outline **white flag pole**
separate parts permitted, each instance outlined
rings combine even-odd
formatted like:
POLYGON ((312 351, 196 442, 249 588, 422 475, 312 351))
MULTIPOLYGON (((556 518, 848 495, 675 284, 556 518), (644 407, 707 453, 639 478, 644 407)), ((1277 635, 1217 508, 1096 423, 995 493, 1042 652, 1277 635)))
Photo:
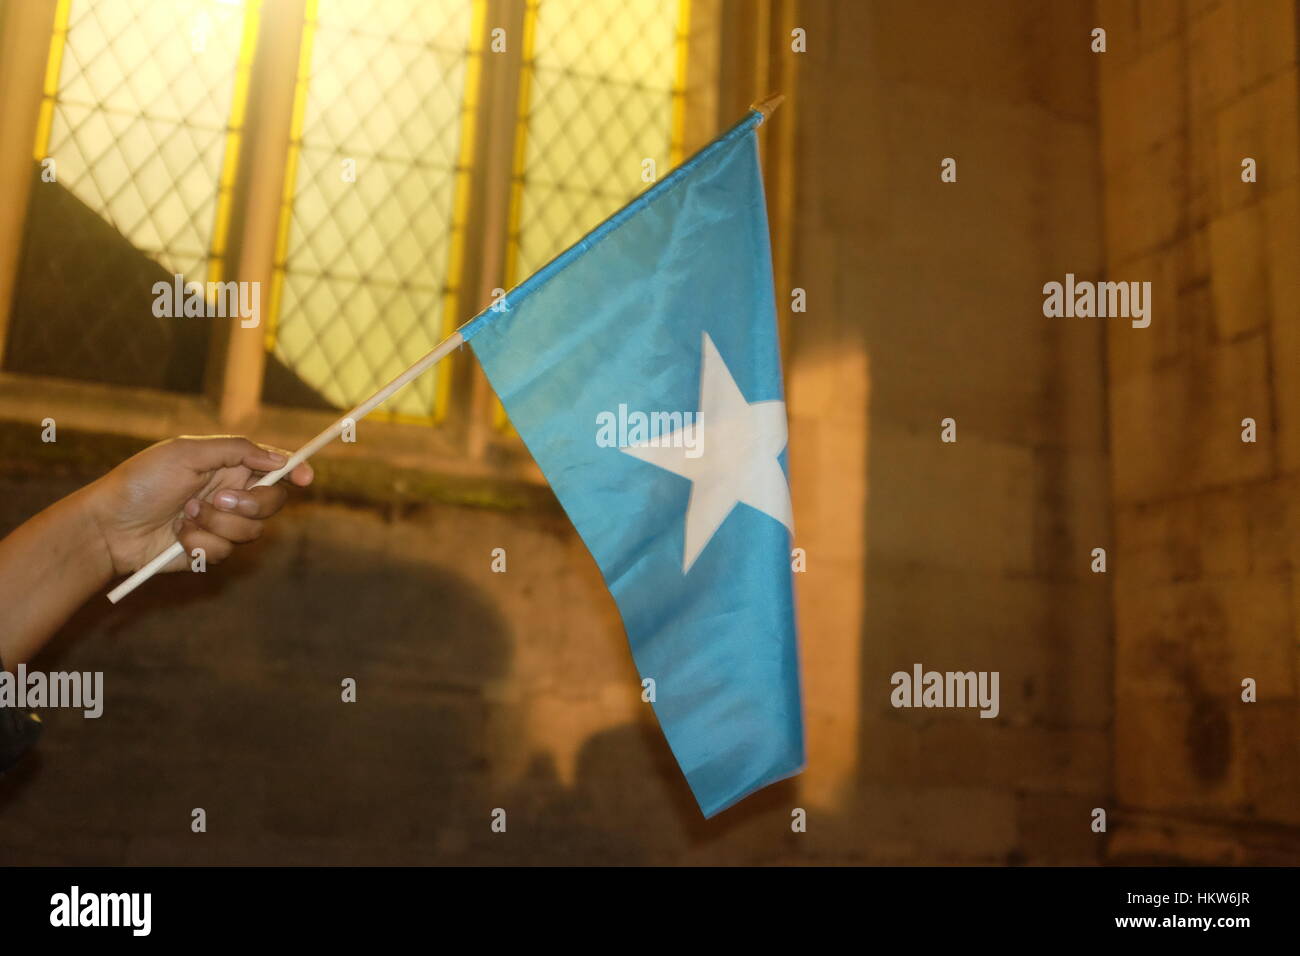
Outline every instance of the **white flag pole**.
MULTIPOLYGON (((426 355, 374 394, 340 418, 295 452, 281 469, 268 473, 249 487, 254 488, 272 485, 341 434, 346 422, 358 422, 400 389, 464 343, 461 331, 456 331, 426 355)), ((184 547, 178 542, 170 546, 108 593, 108 598, 114 605, 176 558, 184 554, 184 547)), ((785 99, 778 92, 749 107, 761 115, 760 123, 765 122, 785 99)))
MULTIPOLYGON (((462 334, 457 330, 423 357, 371 396, 348 412, 297 450, 281 468, 266 474, 248 487, 254 488, 272 485, 341 434, 347 422, 357 423, 396 392, 464 343, 462 334)), ((108 593, 108 598, 114 605, 176 558, 184 554, 184 547, 177 541, 170 548, 166 549, 108 593)))

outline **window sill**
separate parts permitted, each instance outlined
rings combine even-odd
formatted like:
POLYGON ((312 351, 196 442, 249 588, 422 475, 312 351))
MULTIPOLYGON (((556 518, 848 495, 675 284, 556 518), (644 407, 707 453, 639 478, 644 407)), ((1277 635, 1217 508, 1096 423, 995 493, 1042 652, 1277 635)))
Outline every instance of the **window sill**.
MULTIPOLYGON (((41 476, 56 472, 90 480, 150 443, 183 434, 220 434, 230 431, 219 423, 214 405, 204 397, 0 372, 0 473, 41 476), (41 442, 42 420, 55 420, 57 441, 41 442)), ((558 512, 559 506, 533 461, 507 442, 489 443, 481 457, 469 457, 448 429, 367 420, 358 424, 356 443, 333 442, 311 459, 319 477, 310 492, 312 498, 402 509, 429 503, 447 503, 506 509, 528 508, 558 512)), ((241 430, 257 440, 291 450, 300 446, 335 420, 329 413, 264 406, 257 419, 241 430)))

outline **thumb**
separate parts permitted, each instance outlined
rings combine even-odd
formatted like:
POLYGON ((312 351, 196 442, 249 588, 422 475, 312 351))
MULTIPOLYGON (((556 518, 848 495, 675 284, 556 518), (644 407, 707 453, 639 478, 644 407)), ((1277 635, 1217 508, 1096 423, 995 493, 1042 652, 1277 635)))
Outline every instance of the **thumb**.
POLYGON ((218 436, 202 437, 184 436, 175 440, 173 444, 180 461, 187 467, 200 472, 243 465, 254 471, 271 471, 285 464, 287 460, 283 455, 264 448, 241 436, 218 436))

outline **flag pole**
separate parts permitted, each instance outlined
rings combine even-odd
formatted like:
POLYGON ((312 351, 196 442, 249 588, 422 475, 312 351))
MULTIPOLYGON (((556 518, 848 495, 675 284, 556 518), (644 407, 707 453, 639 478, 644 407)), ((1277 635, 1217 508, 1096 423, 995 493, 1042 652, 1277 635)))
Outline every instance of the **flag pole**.
POLYGON ((779 93, 774 93, 759 101, 751 105, 750 109, 760 113, 762 117, 760 124, 767 121, 775 111, 784 101, 784 95, 779 93))
MULTIPOLYGON (((432 350, 378 391, 346 413, 292 454, 284 466, 266 474, 250 485, 249 489, 273 485, 299 465, 341 434, 347 423, 357 423, 401 388, 422 374, 464 343, 462 332, 458 329, 441 342, 432 350)), ((160 553, 108 593, 108 600, 115 605, 177 558, 185 554, 185 548, 178 541, 160 553)), ((750 110, 760 114, 759 126, 766 121, 784 100, 784 95, 775 93, 751 105, 750 110)))

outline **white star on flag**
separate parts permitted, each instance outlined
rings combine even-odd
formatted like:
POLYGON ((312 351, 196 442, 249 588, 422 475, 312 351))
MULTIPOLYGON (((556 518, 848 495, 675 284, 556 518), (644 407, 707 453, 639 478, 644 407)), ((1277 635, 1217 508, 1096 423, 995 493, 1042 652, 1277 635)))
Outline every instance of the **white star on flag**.
POLYGON ((789 483, 778 459, 788 442, 785 403, 778 400, 747 402, 708 333, 703 334, 700 396, 695 438, 703 453, 688 458, 686 443, 675 432, 622 448, 623 452, 691 480, 692 486, 685 519, 685 543, 682 574, 686 574, 736 504, 744 503, 770 516, 794 532, 789 483))

